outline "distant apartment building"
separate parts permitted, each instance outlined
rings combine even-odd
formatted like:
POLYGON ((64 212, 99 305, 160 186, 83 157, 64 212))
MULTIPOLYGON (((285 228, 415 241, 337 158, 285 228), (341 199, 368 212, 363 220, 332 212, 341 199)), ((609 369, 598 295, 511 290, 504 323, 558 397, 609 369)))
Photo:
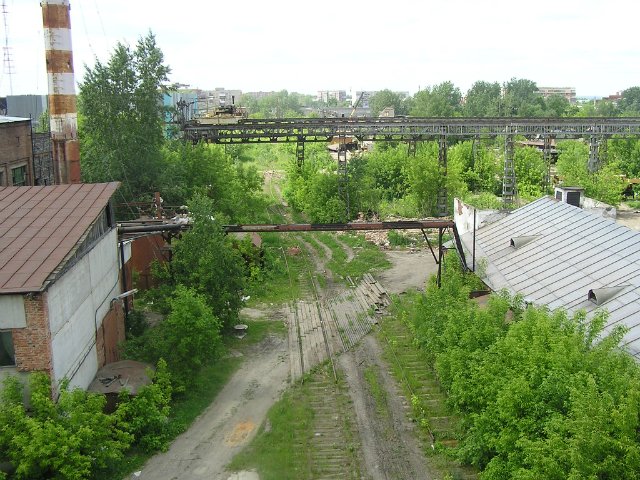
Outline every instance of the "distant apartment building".
POLYGON ((576 103, 576 89, 573 87, 538 87, 538 91, 545 99, 550 97, 554 95, 560 95, 564 97, 572 104, 576 103))
POLYGON ((259 91, 255 92, 247 92, 243 93, 243 95, 249 97, 259 100, 261 99, 275 94, 277 92, 271 91, 259 91))
POLYGON ((355 105, 359 98, 363 96, 358 104, 359 107, 368 109, 370 107, 369 102, 370 98, 378 92, 376 91, 355 91, 355 95, 352 99, 352 105, 355 105))
POLYGON ((325 90, 323 91, 318 91, 317 100, 324 103, 328 103, 330 100, 334 100, 339 103, 346 101, 347 95, 345 90, 325 90))
POLYGON ((623 97, 622 93, 623 92, 619 91, 614 94, 602 98, 602 100, 611 102, 616 103, 622 99, 623 97))
POLYGON ((209 97, 216 106, 228 106, 233 105, 238 102, 242 94, 241 90, 227 90, 223 88, 216 88, 212 91, 209 91, 209 97))

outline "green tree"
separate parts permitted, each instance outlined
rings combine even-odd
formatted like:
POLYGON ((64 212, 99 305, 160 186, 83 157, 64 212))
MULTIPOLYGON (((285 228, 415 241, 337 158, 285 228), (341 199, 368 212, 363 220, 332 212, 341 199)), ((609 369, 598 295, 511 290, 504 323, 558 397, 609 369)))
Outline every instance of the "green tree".
POLYGON ((583 187, 587 196, 612 205, 616 205, 620 203, 625 184, 622 178, 618 162, 614 160, 608 162, 595 173, 590 173, 587 167, 589 155, 589 146, 581 142, 571 141, 565 141, 558 144, 559 154, 557 164, 557 170, 564 184, 567 185, 583 187))
POLYGON ((166 205, 183 205, 197 193, 204 194, 213 200, 215 211, 222 213, 232 221, 239 223, 252 221, 261 204, 260 196, 262 185, 262 179, 254 166, 246 167, 239 162, 235 162, 230 155, 226 153, 224 146, 201 143, 194 145, 180 141, 166 142, 163 153, 165 167, 158 178, 158 184, 166 205))
MULTIPOLYGON (((161 358, 157 363, 152 384, 141 387, 135 396, 131 396, 126 388, 120 391, 117 409, 114 414, 117 419, 118 425, 133 436, 135 445, 148 452, 167 449, 169 439, 169 418, 172 387, 168 370, 167 363, 161 358)), ((170 358, 173 352, 170 348, 166 354, 170 358)), ((184 374, 178 368, 178 375, 184 374)))
POLYGON ((622 92, 622 97, 618 105, 620 110, 624 116, 640 116, 640 87, 636 86, 627 89, 622 92))
POLYGON ((530 117, 543 116, 546 110, 545 102, 542 96, 538 93, 538 89, 536 83, 530 80, 513 78, 510 81, 505 83, 503 87, 504 91, 503 106, 503 111, 501 112, 503 116, 509 116, 530 117))
POLYGON ((541 151, 532 147, 525 147, 521 148, 517 148, 514 153, 514 159, 516 178, 518 193, 525 198, 534 199, 541 197, 544 193, 544 183, 548 168, 544 161, 543 156, 541 151))
POLYGON ((189 204, 189 210, 193 223, 192 228, 175 244, 171 270, 173 283, 194 289, 198 294, 203 295, 212 310, 213 315, 221 321, 223 325, 228 327, 236 321, 241 304, 241 293, 245 285, 243 261, 237 250, 233 248, 231 240, 223 231, 224 216, 216 212, 214 201, 202 195, 196 195, 189 204))
POLYGON ((470 117, 494 117, 499 116, 500 112, 501 92, 501 85, 497 82, 476 81, 472 86, 467 93, 463 110, 465 116, 470 117))
POLYGON ((30 376, 29 411, 22 402, 22 393, 17 380, 9 381, 8 387, 9 393, 4 394, 0 408, 0 449, 15 468, 15 478, 29 480, 47 479, 70 480, 79 480, 92 478, 95 471, 108 463, 121 460, 124 452, 130 445, 133 437, 117 426, 117 418, 103 413, 106 400, 103 395, 86 393, 80 389, 69 390, 64 382, 57 402, 53 402, 49 378, 43 373, 35 373, 30 376))
POLYGON ((387 107, 393 107, 396 115, 407 115, 406 105, 403 96, 400 94, 387 89, 378 91, 369 99, 369 104, 372 116, 378 116, 383 109, 387 107))
POLYGON ((458 116, 461 111, 461 102, 462 98, 460 90, 451 82, 447 81, 432 87, 428 87, 424 90, 417 92, 414 97, 411 115, 421 117, 451 117, 458 116))
POLYGON ((135 49, 121 43, 117 44, 110 58, 106 64, 98 60, 93 68, 86 67, 85 75, 79 86, 79 136, 81 144, 83 180, 89 182, 118 180, 123 183, 122 193, 128 199, 147 199, 158 187, 158 178, 163 168, 161 150, 164 140, 164 108, 162 102, 163 95, 168 89, 167 83, 170 70, 164 63, 163 53, 156 44, 155 36, 151 32, 139 39, 135 49))
POLYGON ((462 196, 466 190, 466 185, 462 178, 463 164, 458 157, 454 156, 447 164, 447 175, 445 176, 438 160, 438 144, 434 142, 429 142, 419 146, 415 157, 410 157, 406 169, 410 196, 420 214, 433 216, 437 214, 437 195, 441 186, 445 186, 448 194, 447 202, 450 209, 453 202, 453 198, 462 196))
POLYGON ((615 103, 610 101, 604 100, 595 100, 581 106, 578 111, 578 116, 589 117, 611 117, 619 115, 619 110, 615 103))
POLYGON ((555 94, 548 97, 545 102, 547 107, 547 116, 552 117, 560 117, 570 115, 574 115, 577 111, 570 103, 568 99, 564 96, 559 94, 555 94))

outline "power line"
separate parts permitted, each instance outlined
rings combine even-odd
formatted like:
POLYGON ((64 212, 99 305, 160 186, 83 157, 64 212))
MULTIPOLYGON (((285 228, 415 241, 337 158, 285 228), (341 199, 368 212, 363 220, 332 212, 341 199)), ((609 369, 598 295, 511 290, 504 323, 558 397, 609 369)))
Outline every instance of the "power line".
POLYGON ((9 77, 9 90, 11 95, 13 95, 12 80, 13 72, 13 62, 11 48, 9 44, 8 17, 8 8, 6 2, 6 0, 2 0, 2 10, 4 27, 5 35, 5 40, 3 48, 3 74, 9 77))

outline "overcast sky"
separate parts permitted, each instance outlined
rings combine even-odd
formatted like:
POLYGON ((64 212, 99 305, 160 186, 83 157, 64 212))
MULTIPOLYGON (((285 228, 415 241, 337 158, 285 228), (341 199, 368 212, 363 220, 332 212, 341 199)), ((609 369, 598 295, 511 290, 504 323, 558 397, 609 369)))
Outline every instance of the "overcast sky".
MULTIPOLYGON (((237 0, 225 2, 208 0, 71 0, 71 15, 76 81, 82 81, 85 63, 91 67, 96 57, 106 61, 117 41, 133 44, 151 28, 172 72, 170 80, 206 90, 218 87, 248 91, 286 90, 312 94, 325 89, 362 90, 389 89, 414 93, 423 87, 450 80, 464 92, 477 80, 505 82, 513 77, 531 79, 541 86, 575 86, 578 96, 605 96, 640 83, 640 41, 638 37, 640 5, 636 0, 539 0, 532 2, 513 0, 396 0, 391 2, 320 0, 237 0)), ((7 0, 8 39, 13 61, 12 94, 47 93, 41 8, 38 0, 7 0)), ((3 64, 0 77, 0 96, 10 94, 10 83, 3 64)), ((5 29, 2 25, 2 46, 5 41, 5 29)))

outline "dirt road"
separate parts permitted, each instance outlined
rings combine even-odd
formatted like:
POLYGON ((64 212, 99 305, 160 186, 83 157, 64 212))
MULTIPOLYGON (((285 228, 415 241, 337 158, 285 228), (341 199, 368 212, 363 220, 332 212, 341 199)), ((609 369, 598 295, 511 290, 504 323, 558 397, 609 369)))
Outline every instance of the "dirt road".
POLYGON ((289 366, 287 356, 287 341, 285 337, 269 336, 249 353, 244 363, 208 408, 193 424, 188 431, 178 437, 167 452, 153 457, 146 464, 139 479, 148 480, 226 480, 231 475, 223 470, 225 466, 254 436, 257 430, 266 417, 267 411, 278 399, 288 383, 289 366))

